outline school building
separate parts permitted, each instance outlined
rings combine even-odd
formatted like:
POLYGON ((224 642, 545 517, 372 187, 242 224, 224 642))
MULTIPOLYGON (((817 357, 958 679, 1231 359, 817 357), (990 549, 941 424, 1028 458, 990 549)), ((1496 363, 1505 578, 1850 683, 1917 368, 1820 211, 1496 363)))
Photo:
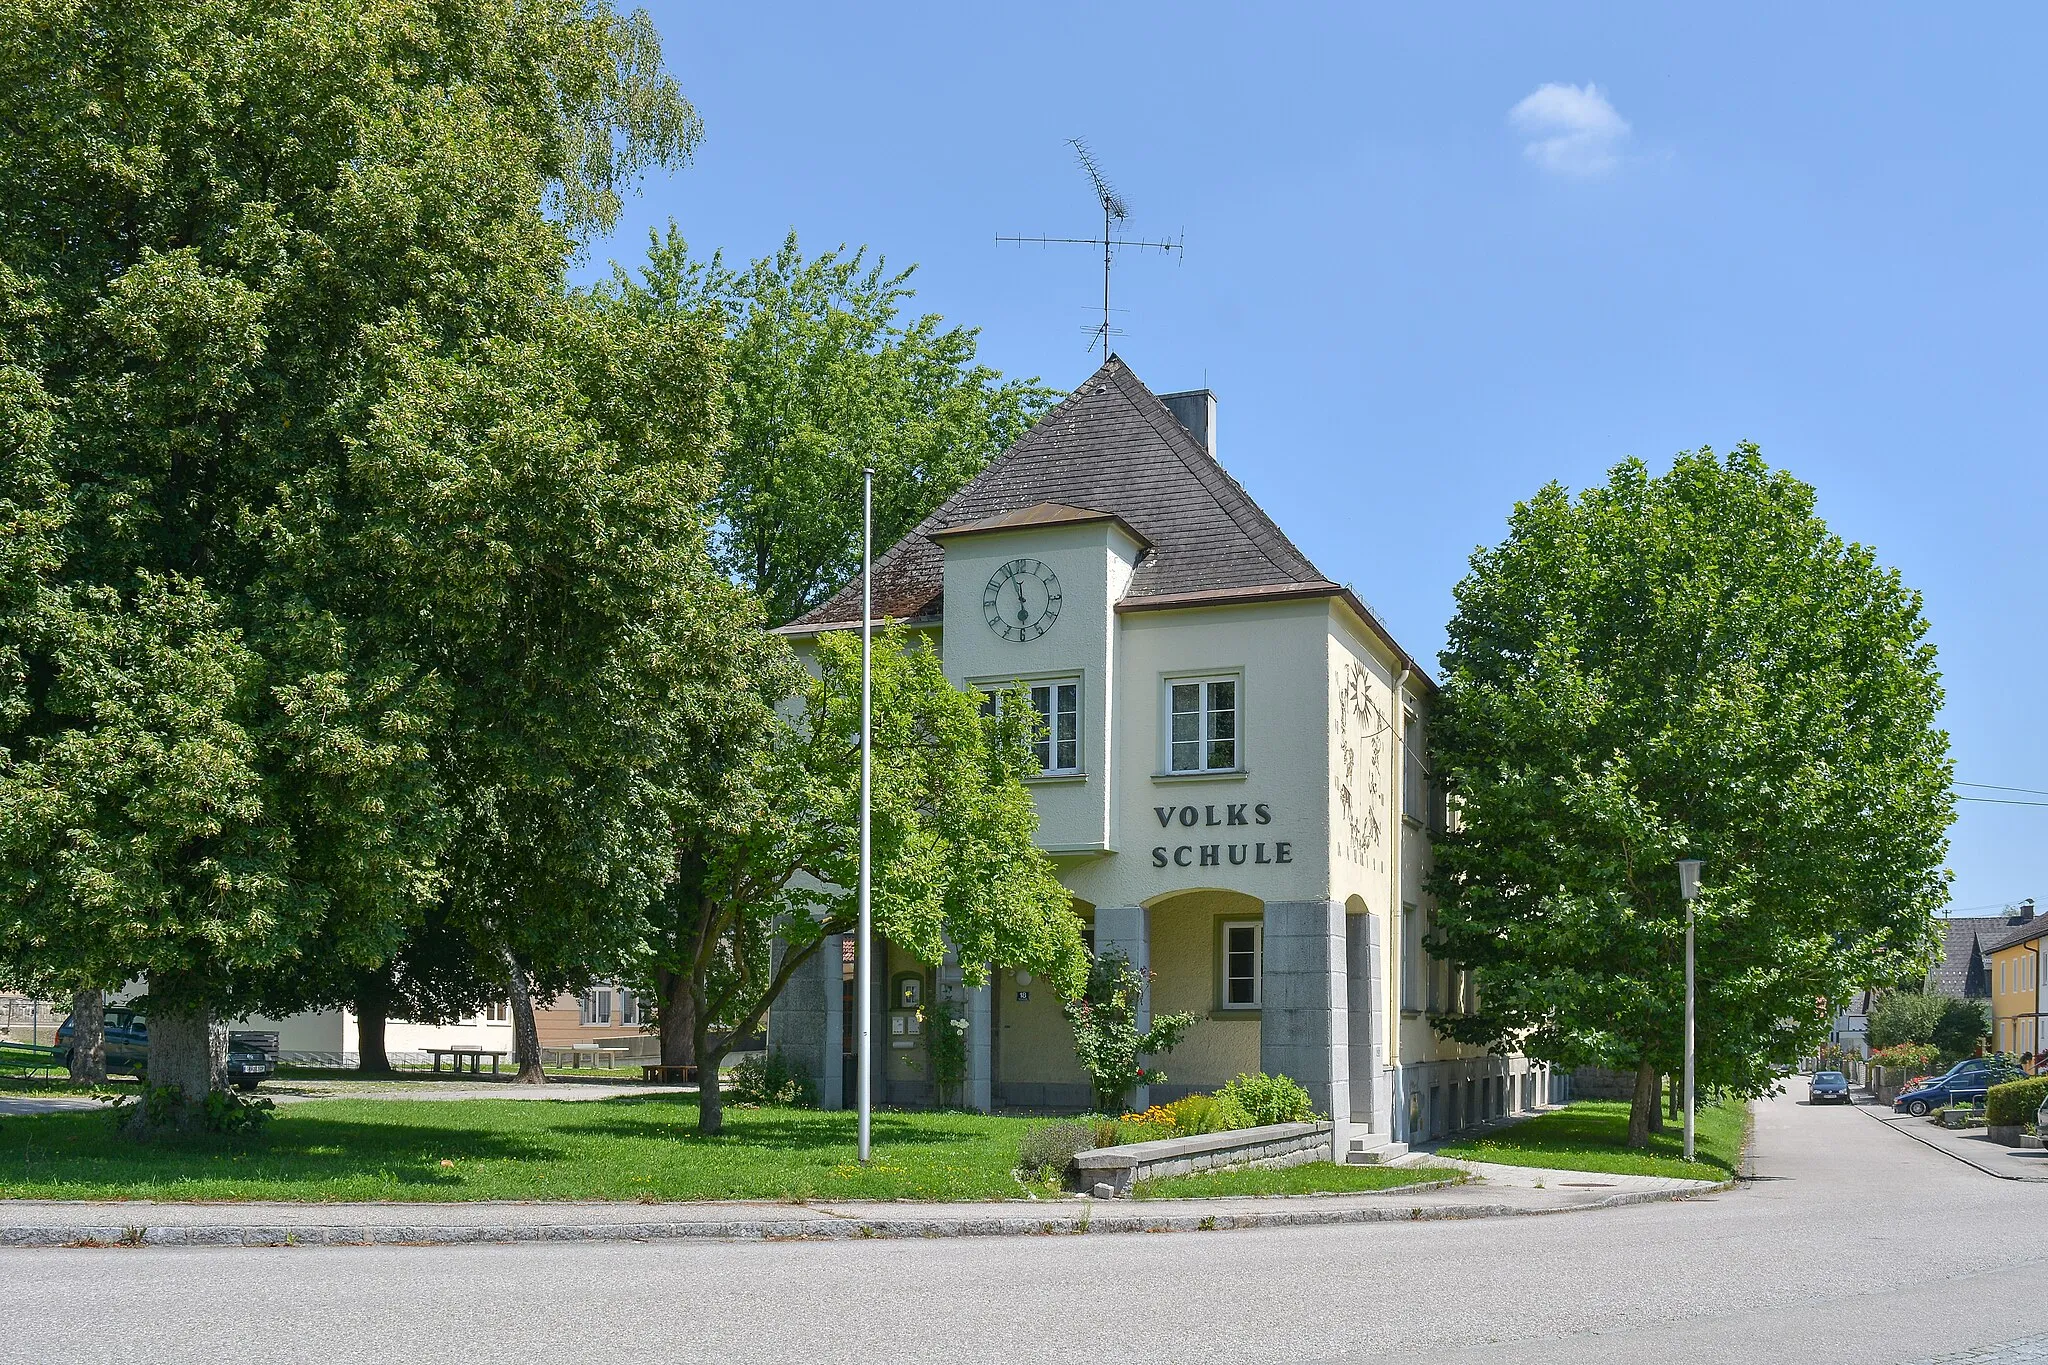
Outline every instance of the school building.
MULTIPOLYGON (((875 613, 928 635, 957 686, 994 690, 1023 685, 1048 726, 1033 787, 1041 845, 1053 858, 1098 951, 1115 946, 1154 975, 1146 1011, 1193 1011, 1200 1022, 1160 1065, 1170 1079, 1138 1099, 1158 1103, 1258 1070, 1295 1077, 1337 1122, 1336 1153, 1366 1160, 1547 1099, 1542 1065, 1440 1040, 1431 1020, 1476 1008, 1478 982, 1423 950, 1431 925, 1429 837, 1446 816, 1425 759, 1433 684, 1354 590, 1322 574, 1217 462, 1217 399, 1206 390, 1156 395, 1114 356, 1013 447, 876 561, 875 613)), ((1091 1100, 1058 999, 1012 965, 994 963, 989 985, 967 987, 958 963, 925 964, 891 945, 872 969, 879 1104, 929 1104, 916 1006, 937 992, 959 1003, 969 1024, 968 1103, 979 1109, 1086 1109, 1091 1100)), ((813 1072, 828 1107, 852 1102, 853 952, 842 943, 815 955, 773 1008, 769 1044, 813 1072)), ((782 630, 796 643, 860 625, 859 581, 782 630)))

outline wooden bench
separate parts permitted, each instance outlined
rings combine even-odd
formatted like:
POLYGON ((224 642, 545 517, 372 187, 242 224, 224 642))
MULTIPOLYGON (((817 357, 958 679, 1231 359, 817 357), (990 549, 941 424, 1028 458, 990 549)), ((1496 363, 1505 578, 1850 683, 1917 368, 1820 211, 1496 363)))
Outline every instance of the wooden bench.
POLYGON ((444 1048, 426 1048, 420 1049, 432 1058, 432 1071, 437 1074, 441 1071, 441 1059, 445 1056, 450 1058, 453 1072, 458 1075, 462 1074, 464 1058, 469 1059, 469 1073, 480 1075, 481 1060, 487 1055, 492 1059, 493 1075, 499 1074, 501 1061, 507 1054, 500 1050, 488 1050, 473 1046, 455 1046, 444 1048))
POLYGON ((692 1083, 696 1081, 698 1069, 695 1064, 656 1064, 642 1064, 643 1081, 652 1082, 683 1083, 692 1083))

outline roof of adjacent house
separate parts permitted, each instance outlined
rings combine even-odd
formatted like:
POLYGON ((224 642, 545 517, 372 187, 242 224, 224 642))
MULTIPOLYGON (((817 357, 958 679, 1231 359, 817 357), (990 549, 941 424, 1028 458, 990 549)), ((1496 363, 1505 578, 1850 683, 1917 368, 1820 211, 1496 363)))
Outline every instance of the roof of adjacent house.
MULTIPOLYGON (((875 561, 875 615, 918 624, 936 622, 943 613, 943 554, 938 542, 950 535, 1106 519, 1120 522, 1144 548, 1119 611, 1210 605, 1303 597, 1342 597, 1407 668, 1423 673, 1354 592, 1323 575, 1151 390, 1115 355, 975 478, 875 561)), ((859 624, 861 587, 857 579, 781 630, 796 635, 859 624)))
POLYGON ((1999 951, 2033 940, 2048 936, 2048 917, 2038 917, 2011 928, 2008 932, 1990 938, 1982 945, 1982 951, 1988 954, 1999 951))
POLYGON ((1930 986, 1939 993, 1960 999, 1981 997, 1989 994, 1989 979, 1984 973, 1983 956, 2019 929, 2033 927, 2021 923, 2015 915, 1957 917, 1943 920, 1943 957, 1930 971, 1930 986))

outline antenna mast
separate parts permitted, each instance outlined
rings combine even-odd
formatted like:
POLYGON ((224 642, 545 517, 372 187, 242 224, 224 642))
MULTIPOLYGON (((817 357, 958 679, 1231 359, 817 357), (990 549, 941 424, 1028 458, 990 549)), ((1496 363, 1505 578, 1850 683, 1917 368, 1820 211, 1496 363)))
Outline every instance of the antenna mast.
POLYGON ((1092 186, 1103 214, 1103 229, 1099 238, 997 235, 997 243, 1071 244, 1101 247, 1103 277, 1102 324, 1092 332, 1092 338, 1099 338, 1105 359, 1109 356, 1112 335, 1119 334, 1112 326, 1111 279, 1114 251, 1118 248, 1132 248, 1184 254, 1184 238, 1155 241, 1119 238, 1116 234, 1117 226, 1129 218, 1129 206, 1110 184, 1083 138, 1068 139, 1092 186))

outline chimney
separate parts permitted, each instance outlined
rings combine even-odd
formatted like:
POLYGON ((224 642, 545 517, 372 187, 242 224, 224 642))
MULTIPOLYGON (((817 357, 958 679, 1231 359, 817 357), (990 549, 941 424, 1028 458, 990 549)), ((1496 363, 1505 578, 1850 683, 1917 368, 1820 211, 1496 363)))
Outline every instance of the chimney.
POLYGON ((1205 388, 1160 396, 1161 400, 1174 416, 1212 457, 1216 457, 1216 423, 1217 401, 1213 392, 1205 388))
POLYGON ((2018 923, 2023 924, 2031 923, 2035 914, 2035 905, 2032 898, 2027 898, 2018 905, 2018 923))

